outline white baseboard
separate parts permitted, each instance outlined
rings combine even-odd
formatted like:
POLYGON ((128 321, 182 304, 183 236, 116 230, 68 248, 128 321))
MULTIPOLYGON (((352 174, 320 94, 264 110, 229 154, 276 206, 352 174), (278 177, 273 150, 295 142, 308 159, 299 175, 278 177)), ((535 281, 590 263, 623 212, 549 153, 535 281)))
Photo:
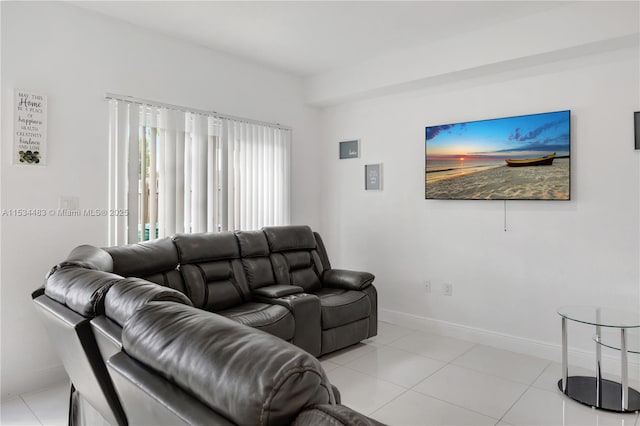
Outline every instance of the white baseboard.
POLYGON ((23 374, 18 377, 2 377, 1 396, 2 400, 10 399, 22 394, 47 388, 65 381, 70 381, 63 366, 61 365, 32 372, 28 374, 23 374))
MULTIPOLYGON (((383 321, 412 329, 461 339, 514 352, 541 358, 556 362, 561 362, 561 345, 547 342, 534 340, 493 331, 420 316, 387 309, 379 309, 379 319, 383 321)), ((569 365, 595 370, 595 352, 570 347, 568 351, 569 365)), ((620 358, 602 354, 602 372, 616 377, 620 376, 621 367, 620 358)), ((640 364, 637 356, 628 358, 628 371, 630 380, 640 381, 640 364)))

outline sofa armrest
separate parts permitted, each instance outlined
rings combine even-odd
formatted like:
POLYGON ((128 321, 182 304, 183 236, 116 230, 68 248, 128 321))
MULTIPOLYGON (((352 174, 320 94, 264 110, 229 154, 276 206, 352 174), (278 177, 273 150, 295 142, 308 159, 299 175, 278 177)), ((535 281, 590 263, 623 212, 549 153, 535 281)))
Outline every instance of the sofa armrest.
POLYGON ((369 286, 375 278, 373 274, 365 272, 335 269, 329 269, 324 272, 322 276, 322 285, 328 287, 340 288, 350 290, 361 290, 369 286))
POLYGON ((353 426, 384 426, 384 424, 377 421, 357 412, 350 408, 339 404, 322 404, 303 411, 297 416, 293 423, 293 426, 312 426, 322 424, 353 426))
POLYGON ((304 289, 302 287, 290 285, 270 285, 272 286, 267 286, 256 289, 253 290, 253 293, 258 296, 270 298, 278 298, 294 294, 299 294, 304 292, 304 289))
POLYGON ((292 313, 295 323, 295 330, 293 340, 293 344, 305 350, 315 356, 319 356, 321 352, 321 320, 321 310, 320 299, 316 296, 311 294, 303 293, 289 295, 277 298, 261 297, 254 294, 254 300, 264 303, 280 305, 285 307, 292 313))

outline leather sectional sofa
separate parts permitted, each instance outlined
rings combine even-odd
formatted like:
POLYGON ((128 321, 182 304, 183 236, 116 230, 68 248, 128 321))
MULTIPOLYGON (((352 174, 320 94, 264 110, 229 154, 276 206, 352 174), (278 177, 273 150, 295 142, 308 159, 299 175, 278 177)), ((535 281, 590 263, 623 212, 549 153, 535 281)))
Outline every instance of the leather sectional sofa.
POLYGON ((184 234, 143 243, 102 249, 90 246, 80 246, 50 272, 44 287, 33 293, 34 301, 72 383, 69 424, 86 423, 91 408, 110 424, 337 424, 378 424, 370 419, 340 404, 339 392, 329 382, 316 357, 356 343, 377 333, 377 297, 370 273, 332 269, 320 236, 304 226, 266 227, 262 230, 199 234, 184 234))

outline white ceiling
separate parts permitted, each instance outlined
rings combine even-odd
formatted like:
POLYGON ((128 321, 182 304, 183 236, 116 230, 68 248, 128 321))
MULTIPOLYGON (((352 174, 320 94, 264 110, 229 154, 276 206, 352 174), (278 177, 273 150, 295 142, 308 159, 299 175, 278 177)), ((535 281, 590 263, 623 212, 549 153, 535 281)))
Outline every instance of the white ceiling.
POLYGON ((332 70, 356 62, 360 62, 402 49, 413 48, 455 35, 472 31, 546 10, 564 3, 556 1, 360 1, 259 1, 76 1, 76 5, 158 32, 300 76, 308 76, 332 70))

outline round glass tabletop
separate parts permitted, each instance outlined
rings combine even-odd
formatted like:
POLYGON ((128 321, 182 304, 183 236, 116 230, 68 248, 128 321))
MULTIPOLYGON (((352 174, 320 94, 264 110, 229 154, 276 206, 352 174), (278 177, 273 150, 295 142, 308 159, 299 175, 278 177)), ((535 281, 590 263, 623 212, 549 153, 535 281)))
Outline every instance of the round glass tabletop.
POLYGON ((591 306, 564 306, 557 310, 559 315, 570 320, 587 324, 603 327, 628 328, 640 328, 640 311, 634 312, 623 311, 616 309, 591 306))

